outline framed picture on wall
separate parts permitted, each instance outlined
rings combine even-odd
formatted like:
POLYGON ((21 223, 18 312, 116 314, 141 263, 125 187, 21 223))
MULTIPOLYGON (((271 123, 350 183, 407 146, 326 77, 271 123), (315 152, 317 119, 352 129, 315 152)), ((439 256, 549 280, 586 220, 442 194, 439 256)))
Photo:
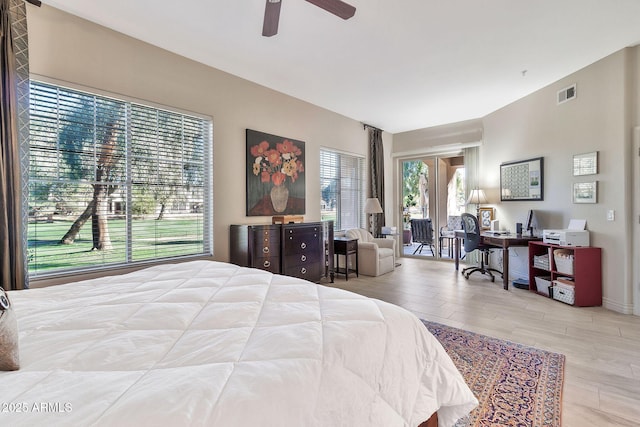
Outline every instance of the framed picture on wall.
POLYGON ((582 182, 573 184, 573 203, 597 203, 597 180, 592 182, 582 182))
POLYGON ((494 218, 494 209, 490 207, 481 207, 478 209, 479 215, 479 221, 481 229, 485 230, 491 228, 491 222, 494 218))
POLYGON ((597 151, 589 153, 574 155, 573 158, 573 176, 592 175, 598 173, 598 152, 597 151))
POLYGON ((248 129, 246 133, 246 216, 300 215, 305 213, 305 142, 248 129))
POLYGON ((544 168, 543 157, 505 163, 500 165, 501 201, 542 201, 544 194, 544 168))

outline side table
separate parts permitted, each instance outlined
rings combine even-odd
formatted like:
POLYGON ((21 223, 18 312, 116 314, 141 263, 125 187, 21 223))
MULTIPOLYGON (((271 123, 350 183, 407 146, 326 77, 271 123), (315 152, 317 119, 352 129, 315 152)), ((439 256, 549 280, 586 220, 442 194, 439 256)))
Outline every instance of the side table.
POLYGON ((358 266, 358 239, 354 239, 345 237, 334 237, 334 253, 336 256, 336 261, 335 274, 344 274, 347 281, 350 272, 355 272, 357 277, 359 277, 358 266), (349 269, 348 262, 350 255, 355 255, 355 269, 349 269), (345 264, 344 271, 340 271, 340 255, 345 255, 345 264))

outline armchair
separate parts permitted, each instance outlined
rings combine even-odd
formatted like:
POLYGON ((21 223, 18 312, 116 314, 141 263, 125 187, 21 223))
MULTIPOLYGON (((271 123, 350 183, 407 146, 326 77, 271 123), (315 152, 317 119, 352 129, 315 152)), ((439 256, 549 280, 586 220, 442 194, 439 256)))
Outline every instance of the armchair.
POLYGON ((368 276, 378 276, 394 270, 395 266, 395 239, 374 238, 367 230, 359 229, 351 229, 346 231, 346 236, 353 239, 358 239, 358 265, 359 273, 368 276))
POLYGON ((444 241, 447 240, 447 245, 449 258, 453 258, 454 245, 453 244, 455 237, 455 230, 463 230, 462 223, 462 219, 460 215, 453 216, 449 215, 447 219, 447 225, 440 228, 439 244, 440 252, 441 257, 444 245, 444 241))
POLYGON ((422 248, 426 246, 431 250, 433 256, 435 257, 433 235, 433 227, 431 219, 428 218, 424 219, 411 219, 410 224, 412 236, 412 241, 420 244, 413 253, 414 256, 418 251, 421 255, 422 248))

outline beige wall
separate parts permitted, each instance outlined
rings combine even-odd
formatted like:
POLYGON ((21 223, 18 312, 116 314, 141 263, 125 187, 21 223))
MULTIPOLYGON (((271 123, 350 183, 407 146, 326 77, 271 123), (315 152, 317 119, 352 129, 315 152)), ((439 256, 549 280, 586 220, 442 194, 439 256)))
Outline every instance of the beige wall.
MULTIPOLYGON (((636 220, 639 210, 633 202, 637 189, 633 183, 634 170, 637 166, 637 154, 633 149, 633 127, 639 125, 638 106, 640 97, 639 78, 640 63, 637 47, 622 50, 512 104, 484 117, 481 121, 482 144, 480 150, 480 184, 495 208, 502 228, 514 230, 516 222, 525 222, 527 210, 534 209, 541 211, 540 220, 543 228, 565 228, 571 218, 587 219, 592 245, 603 248, 603 294, 605 307, 629 314, 634 308, 634 287, 638 293, 638 272, 632 267, 639 256, 633 254, 635 247, 633 237, 638 235, 636 220), (544 202, 499 202, 499 167, 500 163, 544 156, 544 202), (572 155, 592 151, 599 151, 599 173, 594 176, 576 177, 572 175, 572 155), (572 183, 598 180, 598 204, 572 204, 572 183), (556 104, 557 90, 577 83, 577 98, 560 105, 556 104), (615 221, 607 221, 607 210, 615 210, 615 221)), ((465 122, 444 127, 420 130, 394 136, 394 147, 397 152, 425 149, 446 143, 447 139, 437 135, 471 135, 477 123, 465 122)), ((513 252, 510 261, 512 277, 527 276, 527 253, 525 248, 513 252)), ((640 312, 639 299, 636 295, 636 313, 640 312)), ((451 139, 451 143, 465 142, 451 139)))
MULTIPOLYGON (((245 217, 245 129, 249 128, 274 134, 286 136, 306 142, 306 221, 320 220, 319 150, 321 146, 365 156, 368 151, 368 135, 359 122, 192 61, 44 5, 40 8, 28 8, 28 14, 31 73, 182 109, 213 117, 214 139, 214 259, 228 262, 228 230, 231 223, 269 223, 270 217, 245 217)), ((383 133, 386 156, 390 159, 393 135, 383 133)), ((393 202, 391 194, 387 198, 386 212, 392 212, 393 202)), ((386 172, 387 180, 392 179, 391 173, 386 172)))
POLYGON ((498 218, 513 229, 515 222, 522 222, 528 208, 543 211, 540 219, 544 228, 565 228, 571 218, 586 219, 590 232, 591 244, 602 248, 603 284, 604 305, 614 310, 629 313, 633 307, 631 279, 632 268, 630 215, 632 194, 630 157, 631 151, 631 124, 629 120, 629 89, 626 77, 630 50, 625 49, 555 83, 484 118, 484 142, 480 157, 482 167, 481 186, 487 189, 492 200, 499 200, 499 166, 501 162, 543 156, 545 160, 544 171, 545 185, 543 202, 508 202, 495 204, 498 218), (599 151, 599 173, 594 176, 576 177, 572 175, 572 155, 592 151, 599 151), (572 204, 572 183, 598 180, 598 204, 572 204), (573 100, 557 106, 556 100, 557 91, 573 83, 577 83, 577 97, 573 100), (607 210, 615 210, 615 221, 607 221, 607 210))

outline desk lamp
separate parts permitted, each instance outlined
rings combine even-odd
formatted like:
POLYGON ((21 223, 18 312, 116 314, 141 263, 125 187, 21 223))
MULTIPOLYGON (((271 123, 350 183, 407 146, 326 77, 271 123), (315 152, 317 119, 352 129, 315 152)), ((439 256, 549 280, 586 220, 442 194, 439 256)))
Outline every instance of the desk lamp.
POLYGON ((375 238, 374 222, 373 219, 373 214, 383 213, 383 211, 379 201, 377 198, 367 198, 365 205, 364 210, 366 214, 370 215, 369 222, 371 233, 375 238))
POLYGON ((484 204, 488 203, 488 201, 483 190, 481 189, 475 189, 471 191, 471 192, 466 202, 467 205, 472 204, 476 204, 476 215, 479 219, 479 208, 480 204, 484 204))

